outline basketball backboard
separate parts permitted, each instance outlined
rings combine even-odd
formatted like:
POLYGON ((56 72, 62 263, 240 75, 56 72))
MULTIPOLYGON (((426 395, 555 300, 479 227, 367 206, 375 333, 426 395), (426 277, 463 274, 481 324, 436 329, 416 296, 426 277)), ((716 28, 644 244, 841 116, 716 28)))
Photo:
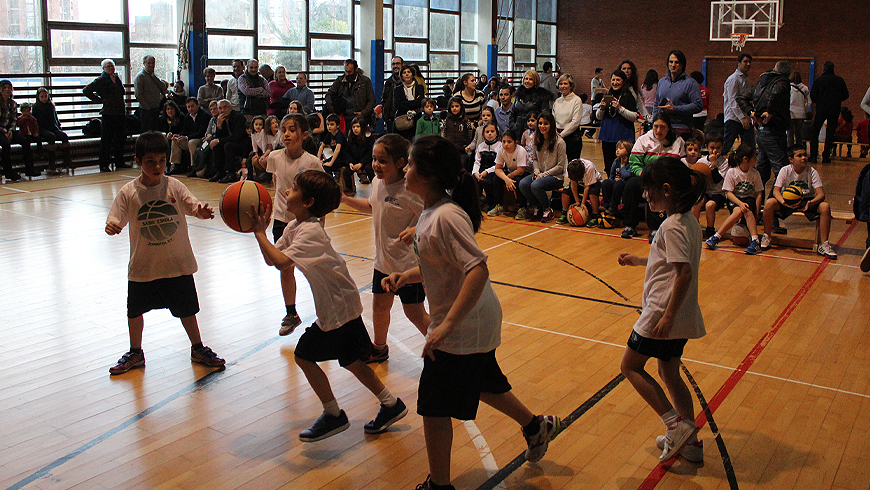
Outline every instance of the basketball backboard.
POLYGON ((782 0, 749 1, 745 0, 713 0, 711 6, 710 41, 731 41, 732 33, 748 33, 748 40, 755 41, 777 41, 778 29, 782 24, 782 0))

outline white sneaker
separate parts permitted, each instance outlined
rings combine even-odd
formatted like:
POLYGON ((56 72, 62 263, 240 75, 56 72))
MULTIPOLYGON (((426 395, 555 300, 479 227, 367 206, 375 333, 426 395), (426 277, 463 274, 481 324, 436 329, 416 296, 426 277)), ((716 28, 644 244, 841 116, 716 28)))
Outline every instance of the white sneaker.
MULTIPOLYGON (((699 440, 693 442, 687 443, 678 454, 688 461, 695 463, 702 463, 704 459, 703 450, 703 441, 699 440)), ((658 448, 663 450, 666 437, 664 434, 656 437, 656 444, 658 448)))
POLYGON ((501 215, 503 212, 503 208, 502 206, 497 204, 492 209, 487 212, 487 215, 492 217, 501 215))
POLYGON ((828 241, 826 241, 819 245, 817 251, 820 255, 824 256, 832 260, 837 260, 837 255, 832 246, 828 241))
POLYGON ((699 429, 697 425, 692 421, 685 418, 680 418, 674 427, 670 428, 666 431, 665 440, 663 446, 663 453, 659 458, 662 462, 670 460, 680 452, 686 444, 692 435, 696 434, 699 429))
POLYGON ((764 233, 766 234, 763 234, 760 240, 761 248, 762 251, 765 251, 771 248, 771 240, 768 234, 764 233))
POLYGON ((559 417, 551 415, 537 415, 537 422, 540 424, 538 433, 532 436, 524 436, 527 442, 528 447, 525 453, 526 460, 533 463, 540 461, 546 453, 549 442, 554 439, 563 429, 561 421, 559 417))

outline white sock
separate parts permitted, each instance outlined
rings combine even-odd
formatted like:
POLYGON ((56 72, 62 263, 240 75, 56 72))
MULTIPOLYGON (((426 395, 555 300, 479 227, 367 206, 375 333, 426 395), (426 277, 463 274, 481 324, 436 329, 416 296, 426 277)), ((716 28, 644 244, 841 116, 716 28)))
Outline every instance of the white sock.
POLYGON ((721 236, 719 232, 717 232, 714 235, 717 239, 721 239, 721 236))
POLYGON ((672 408, 672 409, 662 416, 661 419, 664 425, 669 428, 675 426, 677 422, 680 418, 680 414, 676 410, 672 408))
POLYGON ((381 404, 389 408, 394 406, 397 402, 397 398, 385 387, 382 392, 376 395, 381 404))
POLYGON ((323 403, 323 408, 325 413, 329 414, 330 416, 337 417, 340 415, 340 409, 336 399, 334 399, 329 402, 323 403))
POLYGON ((752 241, 756 241, 758 240, 758 236, 756 233, 755 235, 751 235, 751 239, 752 241))

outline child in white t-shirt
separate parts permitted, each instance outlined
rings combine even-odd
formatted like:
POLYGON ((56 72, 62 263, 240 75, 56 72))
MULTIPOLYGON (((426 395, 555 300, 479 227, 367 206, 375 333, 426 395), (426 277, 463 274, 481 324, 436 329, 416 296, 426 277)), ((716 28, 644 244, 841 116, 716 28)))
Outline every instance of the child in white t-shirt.
POLYGON ((746 254, 753 255, 757 254, 761 248, 757 233, 757 213, 761 206, 764 189, 764 185, 759 173, 755 167, 757 163, 756 148, 741 144, 729 157, 729 169, 723 182, 723 189, 727 199, 726 203, 731 214, 719 228, 717 232, 706 240, 707 247, 711 250, 715 250, 725 230, 729 230, 744 217, 747 227, 750 231, 751 241, 745 250, 746 254))
POLYGON ((704 240, 715 233, 715 213, 726 206, 726 198, 722 186, 724 178, 728 170, 728 159, 722 156, 723 142, 723 134, 717 131, 707 134, 705 138, 708 154, 699 160, 710 167, 711 177, 707 183, 707 189, 703 198, 693 210, 696 218, 700 218, 700 210, 704 208, 706 217, 706 227, 704 231, 704 240))
POLYGON ((697 163, 701 157, 701 148, 703 145, 703 140, 696 138, 692 138, 685 141, 685 156, 681 160, 686 166, 690 167, 697 163))
POLYGON ((527 125, 527 129, 523 132, 520 143, 526 150, 529 155, 533 155, 534 138, 537 126, 537 122, 539 115, 537 112, 533 111, 528 114, 527 125))
POLYGON ((770 248, 770 237, 774 224, 774 218, 785 219, 796 211, 803 212, 806 218, 810 221, 820 220, 819 231, 822 242, 817 249, 819 254, 833 260, 837 260, 837 255, 829 241, 829 237, 831 222, 831 211, 830 206, 825 200, 825 194, 820 176, 814 168, 808 165, 808 157, 806 149, 801 145, 789 147, 788 152, 790 164, 780 170, 773 187, 772 196, 766 201, 763 214, 764 224, 764 233, 761 238, 761 250, 766 250, 770 248), (782 195, 782 190, 792 185, 796 185, 802 189, 803 199, 794 205, 787 204, 782 195))
POLYGON ((135 161, 141 172, 140 177, 124 185, 114 200, 106 222, 105 233, 116 236, 130 222, 129 234, 131 253, 128 269, 128 290, 127 311, 130 348, 109 371, 111 375, 117 375, 145 365, 142 338, 144 326, 143 314, 153 309, 168 308, 172 315, 179 318, 192 344, 191 361, 211 367, 221 367, 226 363, 210 349, 202 344, 196 316, 200 308, 192 274, 198 270, 188 235, 186 215, 208 220, 214 217, 213 209, 208 205, 201 204, 179 180, 164 175, 170 144, 164 134, 157 132, 146 132, 138 137, 135 147, 135 161))
POLYGON ((384 289, 395 291, 410 282, 422 281, 429 297, 431 320, 423 351, 424 365, 420 380, 417 412, 422 415, 431 475, 422 488, 450 488, 450 457, 453 434, 452 418, 474 420, 480 400, 510 416, 521 425, 528 444, 526 459, 534 463, 542 458, 550 441, 562 428, 560 418, 548 415, 535 416, 512 394, 510 385, 498 365, 494 351, 500 343, 501 307, 490 284, 485 255, 476 243, 474 235, 482 220, 476 182, 472 175, 462 172, 459 151, 446 139, 436 136, 425 136, 415 140, 411 148, 406 180, 408 190, 421 196, 425 207, 416 227, 415 246, 420 267, 400 273, 394 273, 383 280, 384 289))
POLYGON ((344 431, 350 426, 347 416, 339 407, 325 373, 317 363, 337 359, 340 365, 352 373, 382 404, 375 419, 365 424, 364 431, 371 434, 380 433, 407 414, 407 406, 387 389, 373 370, 359 359, 368 355, 371 348, 371 340, 361 317, 363 309, 356 285, 350 276, 345 262, 332 247, 320 219, 340 205, 341 191, 333 178, 323 171, 304 171, 297 174, 293 183, 285 193, 287 210, 295 216, 275 245, 270 243, 265 233, 270 221, 270 208, 250 213, 255 237, 267 264, 284 271, 291 271, 296 266, 304 274, 310 285, 317 315, 317 321, 307 328, 298 340, 294 355, 296 363, 303 372, 323 405, 323 412, 310 428, 300 433, 299 438, 304 442, 315 442, 344 431))
POLYGON ((667 461, 678 454, 693 462, 703 462, 703 446, 696 436, 699 427, 694 423, 694 411, 692 395, 680 375, 681 356, 688 340, 703 337, 706 333, 698 299, 698 274, 701 249, 699 240, 700 225, 691 213, 691 207, 702 197, 707 181, 700 173, 688 168, 677 158, 663 155, 646 167, 640 177, 652 212, 665 212, 668 216, 659 228, 652 242, 649 257, 643 258, 626 253, 619 254, 618 262, 622 266, 646 266, 641 315, 634 326, 621 363, 621 372, 646 402, 655 410, 667 428, 666 434, 657 438, 657 446, 663 450, 660 461, 667 461), (658 372, 667 389, 667 393, 644 369, 649 358, 657 358, 658 372))
POLYGON ((505 192, 514 192, 518 208, 525 208, 527 204, 525 196, 522 192, 516 192, 518 183, 528 174, 531 167, 526 149, 520 145, 516 134, 513 129, 508 129, 501 137, 501 148, 496 155, 494 177, 490 182, 481 182, 487 196, 492 196, 495 204, 488 212, 487 216, 498 216, 504 212, 505 192))
MULTIPOLYGON (((297 174, 304 170, 323 170, 320 159, 303 149, 303 143, 308 136, 309 125, 303 114, 289 114, 281 121, 281 136, 284 147, 283 151, 275 151, 270 153, 266 166, 266 171, 272 174, 276 191, 273 212, 273 240, 276 244, 283 234, 285 226, 296 217, 287 209, 285 192, 291 187, 297 174)), ((302 323, 295 306, 296 282, 292 267, 281 271, 281 283, 286 312, 279 330, 279 335, 288 335, 302 323)))
POLYGON ((426 334, 430 319, 424 307, 425 293, 421 282, 407 284, 395 294, 382 288, 381 281, 391 273, 405 271, 418 265, 412 247, 415 228, 424 204, 419 196, 408 191, 405 186, 404 170, 408 157, 409 141, 394 132, 383 136, 376 141, 372 150, 373 161, 372 166, 376 177, 372 182, 371 194, 368 200, 343 196, 342 202, 360 211, 372 214, 375 234, 375 255, 372 288, 373 295, 372 314, 374 341, 366 362, 384 362, 389 356, 387 337, 390 321, 390 312, 395 295, 399 296, 406 316, 422 334, 426 334))
POLYGON ((588 200, 591 205, 591 212, 588 216, 586 225, 591 228, 598 227, 598 219, 600 211, 600 195, 602 187, 602 181, 600 173, 592 161, 580 158, 571 161, 567 164, 564 180, 567 184, 563 188, 561 197, 562 213, 556 224, 567 224, 567 216, 569 207, 575 202, 584 205, 588 200))

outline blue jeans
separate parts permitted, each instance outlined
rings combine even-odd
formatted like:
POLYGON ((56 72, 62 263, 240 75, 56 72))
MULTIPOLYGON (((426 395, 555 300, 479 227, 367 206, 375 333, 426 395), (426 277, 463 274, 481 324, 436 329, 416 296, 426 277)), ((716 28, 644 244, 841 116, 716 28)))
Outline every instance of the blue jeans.
POLYGON ((744 129, 742 123, 738 121, 729 120, 725 121, 724 128, 723 154, 727 154, 731 149, 737 137, 739 136, 741 140, 741 144, 745 144, 751 146, 755 146, 755 140, 754 129, 751 125, 749 129, 744 129))
POLYGON ((785 131, 769 127, 760 127, 757 132, 758 154, 757 169, 761 175, 762 182, 766 183, 772 173, 775 179, 781 168, 789 164, 787 153, 787 137, 785 131))
POLYGON ((546 192, 559 189, 562 187, 562 180, 552 176, 544 176, 534 180, 534 175, 528 175, 519 182, 519 189, 526 198, 530 205, 538 204, 542 209, 546 209, 550 208, 549 199, 546 192))

